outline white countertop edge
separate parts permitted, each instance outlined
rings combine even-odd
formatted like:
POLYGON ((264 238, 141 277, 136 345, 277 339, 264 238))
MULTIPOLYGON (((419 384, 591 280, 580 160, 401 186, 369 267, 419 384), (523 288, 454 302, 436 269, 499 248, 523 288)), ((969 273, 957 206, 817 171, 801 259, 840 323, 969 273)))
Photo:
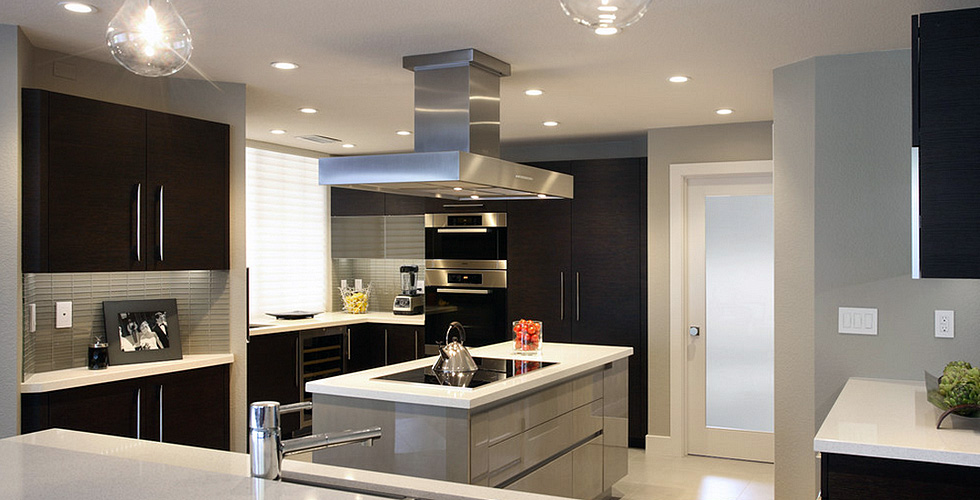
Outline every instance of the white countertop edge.
POLYGON ((379 381, 370 379, 433 364, 435 357, 427 358, 341 376, 311 381, 306 384, 306 391, 315 394, 348 397, 451 408, 472 409, 489 404, 584 373, 634 354, 631 347, 600 346, 564 344, 544 344, 542 354, 535 356, 514 355, 509 348, 510 342, 470 350, 472 355, 491 358, 554 362, 559 364, 475 389, 457 389, 439 386, 390 381, 379 381), (562 345, 580 349, 588 349, 591 353, 604 352, 584 361, 568 361, 547 353, 562 345))
POLYGON ((276 333, 289 332, 321 328, 369 323, 393 324, 415 326, 424 326, 424 315, 398 315, 388 312, 370 312, 362 314, 351 314, 344 312, 329 312, 316 315, 311 319, 288 320, 277 320, 268 315, 264 318, 252 318, 251 324, 258 324, 263 326, 249 327, 249 336, 257 336, 276 333))
POLYGON ((86 367, 82 367, 38 373, 31 375, 23 382, 19 383, 20 393, 40 393, 129 379, 233 363, 234 355, 230 353, 217 354, 185 355, 180 360, 162 361, 112 366, 102 370, 90 370, 86 367))
POLYGON ((814 450, 823 453, 831 453, 879 458, 921 462, 937 463, 975 467, 980 467, 980 455, 972 453, 929 449, 878 445, 862 444, 841 441, 814 439, 814 450))

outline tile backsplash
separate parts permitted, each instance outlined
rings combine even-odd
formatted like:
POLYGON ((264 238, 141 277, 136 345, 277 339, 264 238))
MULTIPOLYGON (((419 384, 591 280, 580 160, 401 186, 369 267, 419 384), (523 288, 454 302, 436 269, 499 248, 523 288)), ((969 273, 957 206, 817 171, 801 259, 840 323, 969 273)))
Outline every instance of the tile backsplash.
POLYGON ((24 274, 23 281, 25 317, 23 351, 23 369, 25 378, 34 373, 85 366, 88 346, 97 335, 106 338, 102 302, 108 300, 176 298, 180 321, 182 354, 205 354, 229 352, 230 287, 228 271, 168 271, 155 272, 24 274), (72 328, 55 329, 55 305, 56 301, 72 301, 72 328), (27 304, 36 304, 36 332, 28 332, 27 304))
POLYGON ((418 280, 424 280, 425 268, 423 259, 332 259, 332 268, 333 280, 331 292, 333 311, 342 311, 343 307, 341 298, 339 293, 340 281, 345 278, 352 287, 355 279, 361 279, 366 287, 370 282, 371 290, 368 306, 368 310, 374 312, 391 312, 394 297, 401 292, 401 285, 399 268, 404 265, 415 265, 419 267, 418 280))

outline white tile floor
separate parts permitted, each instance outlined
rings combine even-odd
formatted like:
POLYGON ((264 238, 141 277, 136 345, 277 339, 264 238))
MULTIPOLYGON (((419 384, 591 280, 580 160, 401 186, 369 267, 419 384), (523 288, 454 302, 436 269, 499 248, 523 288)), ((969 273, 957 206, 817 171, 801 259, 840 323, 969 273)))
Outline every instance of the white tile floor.
POLYGON ((629 474, 613 486, 613 496, 622 500, 773 500, 774 466, 770 464, 691 456, 675 458, 647 456, 643 450, 630 448, 629 453, 629 474))

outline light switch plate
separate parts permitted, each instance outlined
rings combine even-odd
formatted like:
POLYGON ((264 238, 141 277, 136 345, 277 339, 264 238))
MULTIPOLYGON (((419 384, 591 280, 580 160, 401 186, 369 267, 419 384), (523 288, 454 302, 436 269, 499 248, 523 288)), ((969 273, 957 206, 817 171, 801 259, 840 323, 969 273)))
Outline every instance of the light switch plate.
POLYGON ((869 335, 877 335, 877 331, 878 321, 876 308, 857 308, 839 307, 839 333, 846 334, 869 335))
POLYGON ((56 302, 56 328, 72 328, 72 301, 66 301, 64 302, 56 302))
POLYGON ((954 338, 954 311, 950 310, 935 310, 935 338, 954 338))

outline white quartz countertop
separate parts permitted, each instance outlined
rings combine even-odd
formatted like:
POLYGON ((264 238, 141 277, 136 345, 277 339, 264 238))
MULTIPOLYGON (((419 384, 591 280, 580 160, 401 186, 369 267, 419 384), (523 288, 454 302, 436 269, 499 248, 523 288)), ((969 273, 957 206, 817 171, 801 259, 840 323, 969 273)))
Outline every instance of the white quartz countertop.
POLYGON ((942 412, 927 401, 924 381, 906 381, 852 378, 848 381, 814 439, 814 450, 821 452, 980 467, 980 421, 952 415, 946 418, 941 429, 936 429, 936 423, 942 412))
POLYGON ((144 500, 227 499, 256 500, 302 499, 307 500, 382 500, 393 495, 440 500, 559 500, 554 497, 289 460, 284 461, 283 478, 305 479, 328 486, 386 494, 382 496, 249 477, 249 456, 244 454, 57 429, 43 431, 0 440, 0 482, 3 486, 0 498, 35 499, 70 498, 74 500, 98 500, 109 499, 144 500))
POLYGON ((435 406, 470 409, 485 405, 589 371, 608 363, 631 356, 634 349, 627 347, 550 343, 544 343, 540 354, 532 356, 514 354, 512 341, 470 349, 471 356, 478 357, 554 362, 558 363, 528 373, 474 388, 463 388, 376 379, 379 377, 433 364, 436 357, 431 357, 364 371, 312 381, 306 384, 306 390, 314 394, 342 396, 435 406))
POLYGON ((20 393, 39 393, 72 388, 181 371, 233 363, 234 355, 226 352, 226 354, 184 355, 181 360, 162 361, 111 366, 101 370, 90 370, 86 367, 82 367, 31 374, 20 386, 20 393))
POLYGON ((424 315, 399 315, 389 312, 369 312, 362 314, 351 314, 344 312, 329 312, 316 315, 311 319, 288 320, 277 320, 271 316, 257 317, 252 317, 250 323, 249 334, 253 336, 276 333, 368 323, 394 324, 420 326, 424 325, 424 315))

